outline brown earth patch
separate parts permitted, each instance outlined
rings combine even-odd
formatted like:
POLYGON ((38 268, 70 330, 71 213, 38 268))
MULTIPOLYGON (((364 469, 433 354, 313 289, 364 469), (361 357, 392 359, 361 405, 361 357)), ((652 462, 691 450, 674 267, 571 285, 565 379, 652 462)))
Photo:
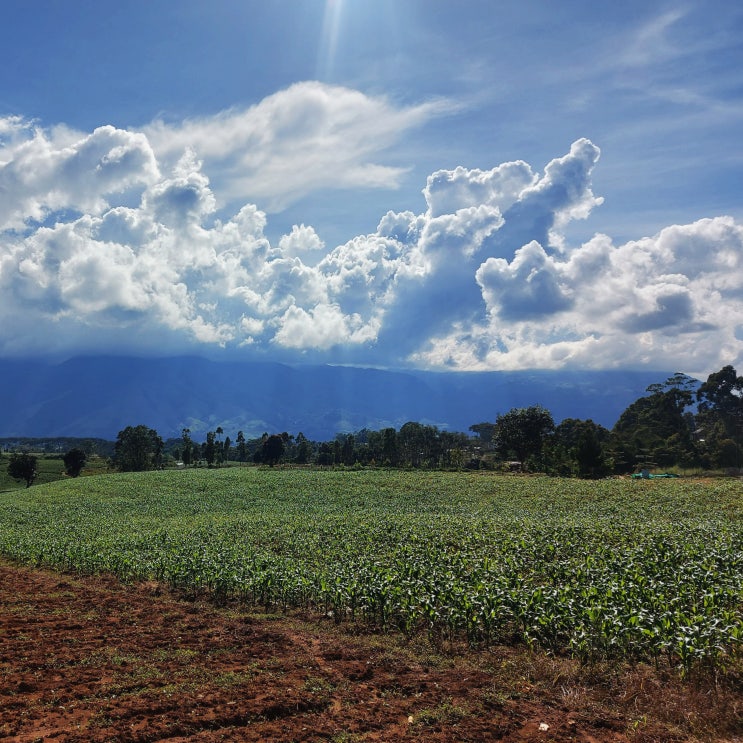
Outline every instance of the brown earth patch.
POLYGON ((679 683, 671 673, 665 677, 647 668, 581 668, 574 661, 554 659, 525 649, 499 648, 480 652, 434 648, 425 636, 409 640, 301 618, 255 614, 177 597, 152 584, 123 585, 111 577, 79 577, 0 564, 0 740, 22 743, 37 741, 83 742, 224 741, 508 741, 601 743, 708 740, 743 741, 740 685, 702 687, 679 683))

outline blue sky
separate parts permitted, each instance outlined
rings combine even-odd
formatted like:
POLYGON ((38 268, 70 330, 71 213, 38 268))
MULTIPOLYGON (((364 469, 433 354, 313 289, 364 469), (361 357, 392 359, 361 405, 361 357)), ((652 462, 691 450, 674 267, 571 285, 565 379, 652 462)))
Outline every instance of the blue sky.
POLYGON ((0 77, 0 356, 71 355, 81 353, 204 354, 208 356, 445 369, 584 368, 658 368, 704 375, 728 363, 743 366, 743 12, 732 2, 621 3, 382 0, 44 2, 7 0, 3 5, 0 77))

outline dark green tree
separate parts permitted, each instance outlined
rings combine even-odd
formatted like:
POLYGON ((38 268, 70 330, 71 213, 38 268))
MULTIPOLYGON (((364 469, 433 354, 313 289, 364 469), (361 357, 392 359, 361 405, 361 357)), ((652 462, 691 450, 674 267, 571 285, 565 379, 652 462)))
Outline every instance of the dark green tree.
POLYGON ((697 462, 697 452, 693 436, 694 418, 685 411, 693 404, 695 380, 680 373, 674 375, 663 383, 650 385, 647 390, 650 394, 631 403, 621 415, 613 429, 610 445, 614 452, 617 468, 621 471, 658 466, 665 467, 673 465, 690 466, 697 462))
POLYGON ((581 434, 578 442, 574 450, 578 468, 578 473, 580 477, 596 479, 607 476, 611 471, 611 461, 607 454, 598 431, 587 427, 581 434))
POLYGON ((554 421, 550 412, 541 406, 537 405, 526 408, 516 408, 503 415, 498 415, 496 420, 495 443, 499 455, 504 459, 514 458, 525 465, 528 460, 535 460, 540 457, 544 445, 555 428, 554 421))
POLYGON ((436 426, 421 424, 410 420, 402 426, 398 433, 392 428, 386 428, 381 431, 381 438, 370 433, 365 434, 369 444, 369 454, 376 459, 380 458, 383 463, 394 466, 401 466, 435 468, 441 466, 447 455, 447 448, 451 442, 436 426))
POLYGON ((187 466, 191 465, 193 461, 193 441, 191 440, 189 428, 182 428, 182 439, 183 443, 182 450, 182 462, 187 466))
POLYGON ((382 446, 382 460, 386 465, 395 466, 399 463, 399 451, 397 433, 394 428, 389 427, 381 430, 382 446))
POLYGON ((382 431, 378 431, 363 429, 363 436, 364 446, 362 463, 367 464, 383 464, 385 459, 383 453, 383 436, 382 431))
POLYGON ((25 481, 27 489, 30 487, 37 476, 37 468, 36 470, 37 459, 35 456, 25 453, 12 453, 7 469, 8 474, 14 479, 20 481, 25 481))
POLYGON ((298 464, 305 464, 309 463, 312 456, 312 445, 302 432, 298 432, 296 439, 296 449, 295 462, 298 464))
POLYGON ((224 432, 222 427, 218 426, 215 431, 216 437, 214 444, 214 451, 215 461, 218 466, 222 464, 225 458, 224 455, 224 443, 221 437, 224 432))
POLYGON ((354 464, 356 460, 355 455, 355 439, 353 434, 347 434, 342 437, 342 448, 341 455, 342 463, 346 466, 350 466, 354 464))
POLYGON ((612 462, 608 449, 610 432, 602 426, 590 420, 567 418, 556 427, 554 434, 551 438, 546 461, 548 473, 563 476, 575 475, 587 478, 604 477, 611 472, 612 462))
POLYGON ((285 442, 281 435, 273 434, 264 439, 261 449, 261 461, 266 464, 272 467, 280 462, 285 449, 285 442))
POLYGON ((119 470, 124 471, 144 471, 159 468, 162 464, 163 441, 156 431, 144 425, 139 425, 134 427, 129 426, 118 433, 115 448, 114 460, 119 470))
POLYGON ((738 376, 733 366, 729 365, 724 367, 719 371, 709 375, 707 381, 700 385, 696 394, 700 419, 710 417, 723 422, 729 434, 733 435, 739 433, 738 429, 743 421, 743 377, 738 376))
POLYGON ((718 467, 743 467, 743 377, 739 376, 733 366, 727 365, 719 371, 709 375, 708 379, 697 390, 696 396, 698 404, 697 421, 698 429, 709 464, 718 467))
POLYGON ((87 456, 84 450, 78 448, 74 448, 65 453, 63 460, 65 467, 65 471, 68 476, 74 477, 78 477, 85 466, 87 456))
POLYGON ((216 459, 217 451, 216 432, 211 431, 206 434, 206 440, 202 448, 202 456, 205 461, 210 468, 214 465, 216 459))
POLYGON ((605 477, 611 472, 613 463, 609 451, 609 441, 612 435, 607 429, 591 420, 582 420, 575 418, 566 418, 555 429, 555 434, 552 441, 552 446, 557 449, 562 448, 571 463, 572 474, 589 478, 605 477))
POLYGON ((419 423, 411 421, 404 424, 400 429, 397 435, 398 449, 402 460, 404 464, 415 468, 420 467, 425 456, 425 440, 424 427, 419 423))
POLYGON ((443 441, 441 433, 437 427, 432 425, 424 425, 422 428, 422 440, 423 444, 422 453, 422 457, 423 465, 430 468, 436 468, 440 466, 444 451, 443 441))
POLYGON ((713 466, 721 468, 740 468, 743 458, 741 448, 735 440, 728 438, 718 438, 715 442, 715 447, 712 453, 712 462, 713 466))
POLYGON ((237 448, 236 446, 237 452, 238 461, 243 462, 247 461, 247 449, 245 437, 241 429, 238 433, 236 438, 237 448))
POLYGON ((334 456, 333 447, 329 442, 324 442, 320 445, 317 457, 317 464, 321 466, 330 466, 334 464, 334 456))
POLYGON ((569 450, 558 440, 553 440, 543 451, 543 460, 545 472, 551 476, 568 477, 572 477, 578 475, 578 465, 573 452, 569 450))

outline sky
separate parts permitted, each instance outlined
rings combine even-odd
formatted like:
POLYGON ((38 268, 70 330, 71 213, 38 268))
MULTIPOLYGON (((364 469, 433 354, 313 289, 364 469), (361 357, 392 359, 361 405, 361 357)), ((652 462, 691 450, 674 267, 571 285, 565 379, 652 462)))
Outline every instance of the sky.
POLYGON ((725 0, 601 3, 578 0, 182 0, 4 0, 0 42, 0 357, 67 357, 84 354, 201 355, 216 358, 449 370, 575 369, 672 369, 703 377, 727 364, 743 365, 743 5, 725 0))

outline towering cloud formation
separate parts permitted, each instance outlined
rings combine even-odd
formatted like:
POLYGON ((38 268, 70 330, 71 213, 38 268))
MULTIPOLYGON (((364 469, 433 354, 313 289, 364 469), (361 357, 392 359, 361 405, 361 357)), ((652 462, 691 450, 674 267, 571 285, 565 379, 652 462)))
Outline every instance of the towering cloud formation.
POLYGON ((221 203, 232 203, 245 190, 262 195, 276 208, 318 187, 394 186, 399 171, 375 166, 369 159, 403 131, 434 114, 433 107, 402 109, 355 92, 308 83, 279 93, 252 109, 173 127, 158 122, 143 133, 103 127, 89 134, 41 129, 16 117, 0 121, 0 354, 109 350, 162 352, 224 347, 256 357, 469 369, 580 366, 654 365, 704 372, 741 357, 743 338, 743 227, 727 216, 664 229, 658 235, 616 246, 606 234, 572 247, 564 237, 567 223, 588 217, 601 200, 591 192, 591 174, 599 159, 599 149, 585 138, 575 142, 568 153, 549 162, 541 173, 519 160, 487 170, 442 170, 432 174, 423 188, 424 211, 384 214, 376 230, 329 249, 311 226, 299 225, 272 245, 265 235, 266 215, 255 205, 243 202, 228 218, 215 218, 221 203))

